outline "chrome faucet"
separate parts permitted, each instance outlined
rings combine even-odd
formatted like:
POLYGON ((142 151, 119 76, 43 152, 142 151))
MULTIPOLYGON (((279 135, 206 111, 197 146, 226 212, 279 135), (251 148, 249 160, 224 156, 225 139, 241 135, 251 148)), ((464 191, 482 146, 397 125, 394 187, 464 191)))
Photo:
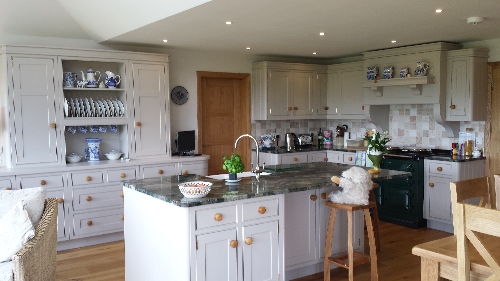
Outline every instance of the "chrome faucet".
MULTIPOLYGON (((258 181, 260 177, 260 172, 261 174, 264 170, 264 164, 262 168, 259 165, 259 149, 257 140, 252 136, 248 134, 243 134, 236 139, 235 144, 235 148, 237 148, 238 141, 243 137, 248 137, 252 139, 255 143, 256 147, 256 150, 257 164, 254 170, 252 170, 253 174, 254 172, 258 181)), ((253 167, 253 164, 252 165, 253 167)))

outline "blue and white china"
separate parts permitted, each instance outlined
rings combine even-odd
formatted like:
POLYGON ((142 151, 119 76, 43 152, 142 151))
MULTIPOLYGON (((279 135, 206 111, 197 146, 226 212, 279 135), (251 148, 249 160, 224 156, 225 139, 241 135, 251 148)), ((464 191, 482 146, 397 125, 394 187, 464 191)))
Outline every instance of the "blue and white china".
POLYGON ((105 74, 106 72, 105 84, 107 88, 116 88, 116 86, 120 84, 121 80, 121 78, 119 75, 115 75, 114 73, 110 71, 106 71, 105 74))
POLYGON ((85 156, 85 160, 88 161, 90 156, 89 153, 89 148, 87 148, 89 147, 85 148, 84 152, 85 156))
POLYGON ((394 71, 394 67, 392 66, 386 66, 384 67, 384 71, 383 73, 384 79, 391 79, 393 76, 394 71))
MULTIPOLYGON (((98 71, 93 72, 92 68, 87 69, 86 78, 87 83, 86 87, 89 88, 97 88, 99 83, 100 77, 100 72, 98 71), (97 75, 98 73, 99 76, 96 80, 95 75, 97 75)), ((83 76, 81 77, 85 78, 85 74, 81 71, 83 76)))
POLYGON ((107 127, 103 125, 102 125, 100 125, 98 129, 100 131, 98 132, 105 133, 107 129, 107 127))
POLYGON ((429 63, 427 62, 417 62, 417 66, 414 72, 415 75, 418 76, 426 76, 427 74, 427 70, 429 67, 429 63))
POLYGON ((407 67, 402 67, 400 70, 400 78, 406 78, 408 76, 409 72, 409 68, 407 67))
POLYGON ((76 74, 71 72, 63 72, 63 87, 68 88, 74 88, 76 79, 76 74))
POLYGON ((67 132, 73 134, 77 133, 76 132, 76 128, 74 126, 70 126, 67 128, 67 132))
POLYGON ((368 67, 367 68, 367 79, 370 80, 375 80, 376 76, 377 77, 379 70, 377 66, 370 66, 368 67))
POLYGON ((88 160, 89 162, 93 162, 100 161, 99 156, 99 150, 100 142, 103 140, 100 138, 86 138, 86 141, 88 145, 88 160))
POLYGON ((89 128, 89 131, 93 133, 97 133, 99 130, 99 126, 95 125, 91 125, 89 128))
POLYGON ((78 129, 79 132, 83 134, 85 134, 87 131, 87 127, 85 126, 79 126, 78 129))
POLYGON ((83 80, 85 79, 81 80, 78 80, 77 83, 77 88, 86 88, 87 86, 87 80, 83 80))
POLYGON ((118 131, 118 127, 115 125, 110 125, 109 127, 109 131, 113 133, 116 133, 118 131))

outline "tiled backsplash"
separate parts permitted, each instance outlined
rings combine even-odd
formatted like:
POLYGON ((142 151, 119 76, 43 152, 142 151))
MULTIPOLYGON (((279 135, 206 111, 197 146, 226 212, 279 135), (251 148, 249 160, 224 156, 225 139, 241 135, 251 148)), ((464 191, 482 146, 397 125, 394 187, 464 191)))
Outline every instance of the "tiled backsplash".
MULTIPOLYGON (((431 148, 438 148, 447 149, 451 148, 451 143, 458 142, 458 138, 446 138, 445 129, 434 120, 433 109, 433 105, 420 105, 391 105, 389 116, 389 136, 392 140, 387 144, 394 146, 413 146, 431 148)), ((313 132, 316 134, 319 129, 326 130, 331 130, 335 136, 335 128, 339 125, 347 125, 351 134, 351 138, 361 138, 366 131, 376 127, 365 120, 339 119, 341 120, 309 120, 275 121, 257 121, 252 124, 252 135, 257 136, 264 134, 268 134, 275 133, 280 135, 280 145, 284 145, 284 137, 286 133, 307 134, 313 132)), ((460 131, 465 131, 466 128, 473 128, 477 139, 481 139, 484 144, 484 131, 485 121, 476 122, 460 122, 460 131)))

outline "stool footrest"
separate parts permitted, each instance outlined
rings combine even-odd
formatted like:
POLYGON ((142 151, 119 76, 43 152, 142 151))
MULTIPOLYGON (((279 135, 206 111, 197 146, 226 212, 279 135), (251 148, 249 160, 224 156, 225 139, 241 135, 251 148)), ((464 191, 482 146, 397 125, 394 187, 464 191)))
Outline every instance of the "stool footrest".
MULTIPOLYGON (((331 263, 344 268, 348 269, 349 267, 348 258, 348 254, 344 254, 332 257, 328 257, 328 261, 331 263)), ((368 255, 356 252, 353 252, 353 258, 354 256, 353 264, 354 266, 365 263, 370 262, 370 256, 368 255)))

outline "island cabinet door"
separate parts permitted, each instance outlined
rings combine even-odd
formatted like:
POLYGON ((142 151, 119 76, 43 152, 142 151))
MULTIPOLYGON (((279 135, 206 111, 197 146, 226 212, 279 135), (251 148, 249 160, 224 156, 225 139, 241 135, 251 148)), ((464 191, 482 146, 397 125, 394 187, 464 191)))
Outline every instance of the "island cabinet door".
POLYGON ((199 281, 233 281, 238 279, 238 250, 237 229, 232 229, 224 231, 199 235, 196 238, 197 243, 196 260, 196 276, 194 280, 199 281))
POLYGON ((264 281, 278 280, 278 272, 279 268, 278 263, 278 221, 271 222, 248 226, 243 227, 243 238, 242 242, 243 254, 243 280, 264 281))
POLYGON ((306 191, 296 192, 285 194, 284 199, 285 204, 284 207, 285 225, 284 229, 285 249, 285 264, 287 270, 295 268, 299 265, 305 263, 310 262, 315 260, 317 255, 316 248, 317 242, 316 237, 316 205, 317 197, 315 189, 306 191))

